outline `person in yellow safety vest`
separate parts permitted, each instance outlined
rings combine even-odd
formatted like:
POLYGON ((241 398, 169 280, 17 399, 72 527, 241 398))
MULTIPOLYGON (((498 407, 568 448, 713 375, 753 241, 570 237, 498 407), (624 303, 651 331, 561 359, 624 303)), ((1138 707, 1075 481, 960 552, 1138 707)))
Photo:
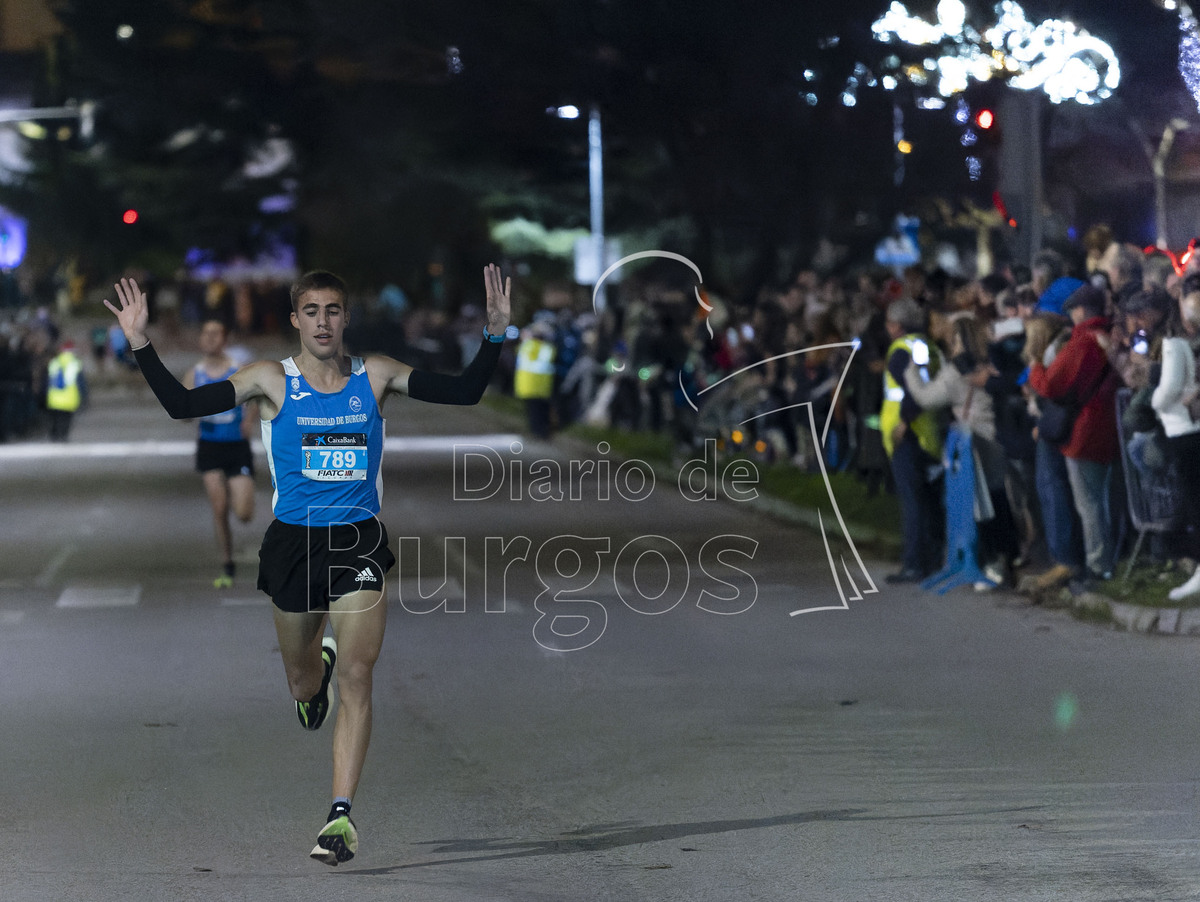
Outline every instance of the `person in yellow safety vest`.
POLYGON ((514 378, 514 396, 524 402, 529 430, 536 438, 547 439, 551 432, 551 417, 555 372, 555 350, 553 326, 549 322, 536 320, 527 331, 518 347, 516 358, 514 378))
POLYGON ((58 354, 49 360, 46 398, 45 402, 49 420, 49 433, 52 441, 67 441, 74 415, 87 401, 87 388, 82 363, 74 351, 74 341, 67 340, 62 343, 58 354))
MULTIPOLYGON (((905 428, 914 433, 920 446, 933 457, 940 458, 942 450, 942 438, 937 417, 928 411, 921 410, 911 422, 906 422, 902 413, 904 401, 911 396, 905 390, 903 379, 898 381, 889 367, 884 373, 884 397, 880 412, 879 424, 885 449, 890 458, 893 454, 898 434, 903 436, 905 428)), ((928 340, 917 334, 905 334, 893 340, 886 351, 886 359, 890 361, 896 351, 903 350, 911 356, 918 367, 923 368, 930 378, 938 372, 940 364, 936 347, 931 350, 928 340)))
POLYGON ((944 521, 941 495, 929 474, 936 472, 941 457, 942 439, 939 420, 933 413, 923 410, 905 389, 904 372, 911 360, 933 377, 940 366, 940 353, 924 335, 926 312, 913 299, 903 298, 888 305, 886 317, 886 328, 892 341, 887 351, 884 378, 884 397, 880 411, 880 428, 885 449, 891 464, 902 521, 903 552, 901 570, 886 577, 888 583, 919 582, 939 568, 943 552, 944 521))

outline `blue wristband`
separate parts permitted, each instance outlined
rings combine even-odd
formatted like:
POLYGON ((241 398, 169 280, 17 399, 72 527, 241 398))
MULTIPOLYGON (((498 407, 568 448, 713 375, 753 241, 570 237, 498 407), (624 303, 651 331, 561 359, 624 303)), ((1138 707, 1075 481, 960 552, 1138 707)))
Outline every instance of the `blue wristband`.
POLYGON ((483 335, 486 340, 493 343, 501 343, 507 338, 514 339, 520 336, 519 329, 514 325, 510 324, 502 335, 493 335, 488 332, 486 325, 483 328, 483 335))

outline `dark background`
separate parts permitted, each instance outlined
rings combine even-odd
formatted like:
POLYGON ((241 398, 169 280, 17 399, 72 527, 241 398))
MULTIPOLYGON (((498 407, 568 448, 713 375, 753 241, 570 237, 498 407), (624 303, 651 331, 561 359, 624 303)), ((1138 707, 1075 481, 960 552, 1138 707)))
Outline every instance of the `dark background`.
MULTIPOLYGON (((970 212, 993 210, 993 189, 1018 190, 1026 173, 1000 170, 1000 144, 1032 140, 1025 125, 1001 120, 991 134, 981 182, 966 180, 959 126, 947 111, 918 111, 915 89, 862 88, 852 109, 837 99, 858 63, 877 72, 886 48, 871 39, 870 24, 888 4, 863 0, 827 3, 768 0, 745 4, 627 0, 404 3, 393 0, 105 0, 63 0, 53 5, 64 30, 42 51, 25 58, 33 106, 95 101, 93 133, 31 143, 36 171, 0 189, 5 204, 30 220, 30 266, 50 267, 70 255, 89 273, 135 264, 166 273, 197 248, 214 261, 253 255, 273 243, 294 245, 304 266, 318 261, 365 287, 396 281, 420 303, 434 292, 452 304, 461 294, 460 277, 494 254, 488 223, 519 216, 551 229, 588 227, 586 109, 594 103, 603 113, 607 233, 623 236, 625 251, 661 247, 690 256, 713 285, 738 301, 810 264, 825 238, 839 249, 833 263, 846 269, 866 263, 899 212, 920 216, 933 239, 973 245, 970 212), (284 139, 293 153, 286 165, 264 177, 246 177, 243 163, 269 139, 284 139), (897 185, 892 116, 898 107, 913 147, 897 185), (548 106, 578 104, 586 118, 570 121, 547 116, 548 106), (286 198, 285 210, 264 213, 263 198, 286 198), (133 208, 139 221, 125 225, 120 214, 133 208)), ((1173 117, 1199 118, 1177 69, 1179 18, 1153 0, 1029 2, 1028 18, 1067 17, 1115 47, 1124 75, 1116 96, 1092 107, 1039 101, 1045 244, 1071 244, 1092 224, 1108 222, 1122 240, 1154 242, 1153 185, 1145 148, 1173 117)), ((1172 243, 1181 247, 1190 238, 1198 139, 1183 131, 1171 156, 1172 243)), ((522 259, 528 277, 548 281, 570 277, 570 262, 528 251, 522 259)), ((993 239, 999 259, 1026 257, 1030 246, 1012 230, 997 225, 993 239)), ((993 81, 966 92, 969 105, 1003 110, 1007 87, 993 81)), ((968 19, 982 27, 995 20, 989 4, 973 2, 968 19)), ((909 9, 933 19, 934 2, 912 2, 909 9)))

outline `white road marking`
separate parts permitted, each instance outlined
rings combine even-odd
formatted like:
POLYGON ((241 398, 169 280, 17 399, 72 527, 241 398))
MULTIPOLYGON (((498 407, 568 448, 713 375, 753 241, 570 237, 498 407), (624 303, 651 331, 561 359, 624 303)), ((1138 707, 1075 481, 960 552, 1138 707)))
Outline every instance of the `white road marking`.
MULTIPOLYGON (((195 455, 195 441, 165 440, 86 442, 53 443, 35 442, 0 445, 0 461, 17 461, 84 458, 183 457, 195 455)), ((453 451, 454 447, 461 444, 484 445, 504 452, 523 438, 518 434, 503 434, 391 437, 385 438, 384 451, 403 453, 407 452, 444 453, 453 451)), ((260 454, 264 451, 261 442, 254 440, 251 445, 255 453, 260 454)))
POLYGON ((68 585, 61 594, 55 606, 59 608, 107 608, 136 606, 140 600, 142 585, 122 586, 102 586, 83 584, 68 585))
POLYGON ((60 548, 34 580, 34 587, 42 589, 49 587, 69 557, 77 550, 77 546, 71 542, 60 548))
POLYGON ((264 595, 257 597, 225 597, 220 600, 220 605, 224 607, 262 606, 271 604, 270 599, 264 595))

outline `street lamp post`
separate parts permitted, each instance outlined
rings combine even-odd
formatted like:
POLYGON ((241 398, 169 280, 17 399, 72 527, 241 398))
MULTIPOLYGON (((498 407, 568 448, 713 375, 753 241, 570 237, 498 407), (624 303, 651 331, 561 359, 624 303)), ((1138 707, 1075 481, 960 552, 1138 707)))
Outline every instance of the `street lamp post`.
MULTIPOLYGON (((590 106, 588 129, 590 217, 590 225, 597 269, 597 280, 606 267, 604 219, 603 170, 601 121, 599 108, 595 103, 590 106)), ((606 286, 602 283, 598 288, 594 301, 597 310, 603 310, 606 306, 606 286)))
MULTIPOLYGON (((594 277, 597 281, 605 268, 606 257, 605 248, 603 168, 603 150, 601 116, 598 105, 593 103, 589 108, 588 123, 588 152, 590 240, 595 269, 594 277)), ((580 117, 580 109, 572 105, 548 108, 548 113, 564 119, 576 119, 580 117)), ((597 310, 603 310, 606 305, 606 284, 601 284, 596 292, 595 305, 597 310)))

